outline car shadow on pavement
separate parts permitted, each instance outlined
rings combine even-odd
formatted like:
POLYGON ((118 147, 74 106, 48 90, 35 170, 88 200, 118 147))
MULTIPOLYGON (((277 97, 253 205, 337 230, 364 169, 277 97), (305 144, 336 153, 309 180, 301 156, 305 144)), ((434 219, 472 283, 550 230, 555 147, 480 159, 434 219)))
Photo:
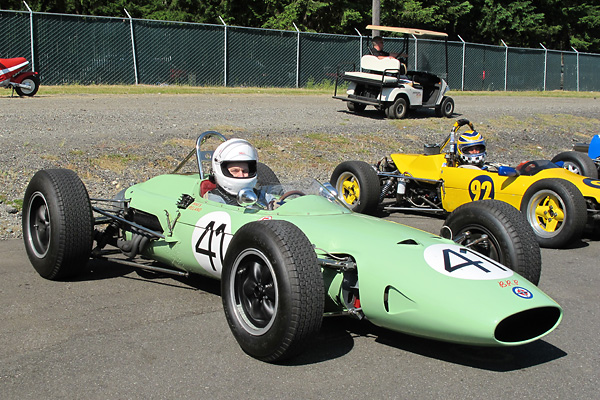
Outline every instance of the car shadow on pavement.
POLYGON ((354 346, 354 339, 358 337, 366 337, 383 346, 388 346, 395 349, 451 363, 489 371, 502 372, 514 371, 550 362, 566 356, 566 352, 543 340, 539 340, 525 345, 512 347, 483 347, 463 345, 444 342, 412 336, 378 327, 366 321, 360 321, 350 318, 339 317, 325 319, 320 333, 312 346, 300 355, 285 364, 292 365, 302 365, 316 363, 340 357, 351 351, 354 346))

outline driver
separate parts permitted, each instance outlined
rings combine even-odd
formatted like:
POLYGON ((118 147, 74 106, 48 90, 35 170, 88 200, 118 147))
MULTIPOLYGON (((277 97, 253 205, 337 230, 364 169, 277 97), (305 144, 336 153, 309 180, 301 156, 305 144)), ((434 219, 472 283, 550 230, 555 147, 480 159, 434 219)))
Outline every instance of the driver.
POLYGON ((257 183, 257 163, 258 157, 256 149, 247 141, 243 139, 230 139, 219 145, 213 154, 212 163, 213 179, 217 187, 205 193, 204 198, 230 205, 238 205, 237 200, 237 195, 241 188, 254 188, 257 183))
POLYGON ((460 135, 457 141, 458 162, 460 167, 469 167, 483 168, 486 158, 486 148, 485 141, 480 133, 479 133, 473 129, 466 131, 460 135))
POLYGON ((372 38, 373 48, 369 50, 371 51, 372 55, 373 55, 380 59, 387 58, 404 58, 408 56, 404 53, 400 54, 401 53, 389 53, 383 50, 383 38, 380 36, 376 36, 372 38))

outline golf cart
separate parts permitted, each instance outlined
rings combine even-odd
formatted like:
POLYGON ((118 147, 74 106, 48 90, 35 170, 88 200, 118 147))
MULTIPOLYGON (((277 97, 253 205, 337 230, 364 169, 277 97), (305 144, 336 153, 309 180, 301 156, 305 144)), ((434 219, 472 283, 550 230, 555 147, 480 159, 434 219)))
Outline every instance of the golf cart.
POLYGON ((365 29, 393 32, 403 34, 403 53, 408 54, 408 44, 409 36, 418 37, 443 38, 445 46, 445 73, 442 77, 430 71, 409 70, 402 58, 379 58, 371 54, 361 56, 360 71, 348 71, 337 74, 334 94, 333 98, 346 102, 348 109, 354 112, 363 112, 367 106, 373 106, 378 109, 384 111, 388 118, 397 119, 405 118, 409 109, 434 108, 437 116, 451 117, 454 111, 454 102, 452 98, 444 95, 449 89, 446 81, 448 60, 447 43, 447 33, 407 28, 369 25, 365 29), (338 84, 340 79, 348 81, 347 96, 337 95, 338 84))

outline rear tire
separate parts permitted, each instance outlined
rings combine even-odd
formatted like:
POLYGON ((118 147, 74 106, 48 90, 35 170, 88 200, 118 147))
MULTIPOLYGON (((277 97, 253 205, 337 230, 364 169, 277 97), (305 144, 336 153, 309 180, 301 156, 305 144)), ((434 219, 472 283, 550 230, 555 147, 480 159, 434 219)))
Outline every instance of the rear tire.
POLYGON ((39 88, 40 84, 40 80, 38 76, 34 75, 32 75, 22 80, 24 81, 20 82, 31 86, 31 89, 27 89, 18 87, 15 88, 15 90, 19 96, 30 96, 28 97, 34 96, 37 92, 39 88))
POLYGON ((280 185, 280 181, 274 172, 270 167, 265 164, 258 162, 257 165, 257 186, 267 186, 280 185))
POLYGON ((575 151, 566 151, 554 156, 551 161, 554 163, 563 162, 563 168, 564 168, 574 173, 594 179, 598 179, 598 171, 594 162, 587 154, 575 151))
POLYGON ((86 188, 75 172, 65 169, 49 169, 38 171, 32 178, 25 192, 22 223, 25 248, 31 263, 38 273, 46 279, 55 280, 63 279, 76 275, 85 265, 90 256, 93 242, 93 219, 91 206, 86 188))
POLYGON ((364 111, 366 107, 366 104, 351 102, 347 102, 347 106, 348 110, 354 112, 359 113, 364 111))
POLYGON ((470 247, 474 250, 506 266, 536 285, 539 283, 541 272, 541 252, 533 231, 521 212, 507 203, 496 200, 483 200, 464 204, 457 208, 448 216, 442 229, 442 236, 455 238, 466 232, 470 233, 467 239, 458 243, 468 246, 473 243, 470 247), (483 235, 487 235, 488 239, 474 244, 483 235), (450 235, 445 234, 449 231, 450 235))
POLYGON ((436 116, 441 117, 451 118, 454 112, 454 102, 452 98, 444 96, 442 101, 439 106, 436 106, 435 109, 436 116))
POLYGON ((562 179, 551 178, 541 180, 530 186, 523 196, 520 208, 534 232, 541 247, 554 248, 563 248, 569 243, 580 238, 587 221, 587 205, 581 193, 574 184, 562 179))
POLYGON ((234 236, 227 251, 222 275, 221 290, 225 315, 231 330, 243 351, 255 358, 268 362, 278 362, 291 357, 303 350, 320 329, 324 307, 324 283, 315 252, 309 240, 300 229, 291 223, 283 220, 254 221, 241 227, 234 236))
POLYGON ((402 119, 406 117, 408 112, 408 103, 406 99, 402 97, 398 97, 394 102, 386 111, 387 118, 396 119, 402 119))
POLYGON ((359 213, 372 214, 376 212, 379 202, 380 188, 379 177, 373 167, 367 163, 362 161, 346 161, 338 165, 333 172, 330 181, 339 194, 341 200, 352 210, 359 213))

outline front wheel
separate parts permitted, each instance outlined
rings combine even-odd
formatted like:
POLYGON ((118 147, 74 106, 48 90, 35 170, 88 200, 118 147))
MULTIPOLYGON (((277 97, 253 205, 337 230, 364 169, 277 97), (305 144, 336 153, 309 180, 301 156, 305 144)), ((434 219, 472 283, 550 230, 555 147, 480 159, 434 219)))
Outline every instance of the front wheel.
POLYGON ((331 175, 330 182, 339 194, 341 200, 352 210, 359 213, 372 214, 376 212, 379 201, 380 189, 379 178, 374 168, 366 162, 360 161, 346 161, 338 165, 331 175))
POLYGON ((483 200, 464 204, 457 208, 448 216, 442 229, 441 236, 454 239, 458 243, 468 247, 506 266, 536 285, 539 283, 541 272, 541 256, 540 249, 532 230, 521 212, 509 204, 496 200, 483 200))
POLYGON ((225 315, 231 330, 243 351, 255 358, 269 362, 279 362, 291 357, 301 351, 320 329, 324 307, 324 283, 314 250, 309 240, 299 228, 289 222, 281 220, 255 221, 245 225, 237 231, 230 244, 226 255, 221 284, 221 291, 225 315))
POLYGON ((93 219, 91 206, 86 188, 74 171, 64 169, 50 169, 39 171, 35 174, 28 185, 24 196, 22 225, 25 248, 31 263, 36 270, 42 277, 52 280, 64 279, 75 275, 86 263, 90 256, 93 242, 93 219))
POLYGON ((29 89, 20 87, 16 87, 15 90, 19 96, 34 96, 37 92, 39 88, 40 84, 39 76, 32 75, 22 80, 24 81, 20 82, 31 87, 29 89))
POLYGON ((520 208, 526 217, 534 232, 541 247, 556 248, 565 247, 569 242, 579 239, 587 221, 587 205, 581 193, 574 184, 565 180, 552 178, 541 180, 530 186, 523 197, 520 208))
POLYGON ((436 106, 435 109, 436 116, 441 117, 451 118, 454 112, 454 102, 452 98, 450 97, 443 97, 443 99, 439 106, 436 106))
POLYGON ((566 151, 554 156, 551 161, 554 163, 562 163, 562 167, 574 173, 595 179, 598 179, 598 171, 592 159, 587 154, 575 151, 566 151))

